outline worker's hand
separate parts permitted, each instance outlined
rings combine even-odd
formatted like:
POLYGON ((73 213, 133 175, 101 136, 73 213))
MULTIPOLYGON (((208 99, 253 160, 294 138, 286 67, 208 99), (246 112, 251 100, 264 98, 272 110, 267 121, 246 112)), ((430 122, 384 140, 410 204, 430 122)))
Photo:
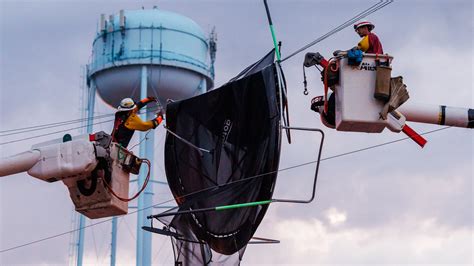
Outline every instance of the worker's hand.
POLYGON ((146 97, 151 101, 157 102, 157 101, 156 97, 150 96, 146 97))

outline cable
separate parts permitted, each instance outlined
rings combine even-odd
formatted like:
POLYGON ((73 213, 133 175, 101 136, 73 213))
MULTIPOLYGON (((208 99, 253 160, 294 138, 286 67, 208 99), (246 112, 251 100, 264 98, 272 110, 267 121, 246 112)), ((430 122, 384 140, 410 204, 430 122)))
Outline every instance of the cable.
MULTIPOLYGON (((4 142, 0 143, 0 146, 3 145, 20 142, 23 141, 27 140, 41 137, 51 135, 58 133, 65 132, 82 128, 87 127, 87 125, 83 126, 78 126, 80 127, 71 128, 63 130, 56 131, 44 134, 34 136, 26 138, 19 139, 11 141, 4 142)), ((94 123, 91 125, 96 125, 100 124, 114 121, 113 119, 111 120, 107 120, 102 122, 94 123)))
MULTIPOLYGON (((19 134, 24 133, 28 133, 32 131, 36 131, 55 127, 71 124, 80 123, 89 120, 89 118, 80 118, 82 119, 77 119, 59 122, 57 122, 46 124, 21 128, 0 131, 0 133, 7 133, 9 134, 1 134, 0 137, 19 134), (13 132, 14 133, 8 133, 9 132, 13 132), (20 131, 18 132, 14 132, 15 131, 20 131)), ((109 113, 111 114, 107 114, 96 116, 91 118, 91 120, 106 118, 108 117, 115 116, 115 113, 109 113)), ((158 110, 158 108, 149 108, 151 109, 147 109, 147 111, 142 111, 138 113, 141 114, 151 112, 158 110)))
POLYGON ((347 27, 351 25, 355 22, 361 19, 366 17, 371 14, 375 12, 392 3, 394 1, 392 0, 382 0, 365 10, 348 20, 341 24, 315 40, 299 49, 288 56, 281 60, 281 62, 283 62, 288 59, 299 53, 316 44, 347 27))
POLYGON ((148 165, 148 172, 144 182, 141 189, 132 197, 130 198, 124 198, 120 196, 112 189, 111 185, 107 182, 105 178, 103 179, 104 183, 108 189, 115 197, 124 202, 128 202, 133 200, 137 198, 146 187, 149 181, 151 172, 151 162, 147 159, 142 159, 142 161, 148 165))
MULTIPOLYGON (((40 242, 55 238, 75 232, 80 230, 94 226, 108 222, 112 221, 113 217, 108 219, 95 223, 76 229, 61 233, 47 237, 33 241, 20 245, 6 249, 2 250, 0 250, 0 253, 2 253, 13 250, 23 247, 27 246, 40 242)), ((164 201, 144 208, 139 210, 134 211, 124 215, 124 216, 132 214, 151 208, 158 206, 174 201, 174 199, 169 199, 171 200, 164 201)))
MULTIPOLYGON (((78 119, 70 120, 60 122, 56 122, 47 124, 26 127, 13 129, 8 130, 0 131, 0 133, 5 133, 15 131, 21 131, 25 130, 30 129, 40 128, 44 127, 55 126, 59 125, 64 124, 76 123, 85 121, 89 119, 90 118, 82 118, 78 119)), ((98 119, 110 116, 112 116, 116 113, 109 113, 111 114, 107 114, 96 116, 97 117, 92 117, 92 119, 98 119)), ((5 135, 0 135, 3 136, 7 136, 5 135)))
MULTIPOLYGON (((38 135, 26 138, 19 139, 5 142, 0 143, 0 146, 8 144, 20 142, 26 140, 37 138, 45 136, 52 135, 58 133, 65 132, 69 131, 83 128, 87 127, 87 125, 83 125, 78 127, 70 128, 63 130, 56 131, 48 133, 38 135)), ((93 125, 97 125, 114 121, 114 119, 110 120, 108 120, 95 123, 91 124, 93 125)), ((151 112, 152 112, 156 111, 154 110, 153 109, 146 112, 138 113, 141 114, 151 112)))
POLYGON ((148 135, 151 131, 152 130, 148 130, 145 135, 144 138, 141 139, 138 143, 134 145, 127 149, 130 150, 131 150, 142 143, 144 141, 148 139, 147 137, 148 135))
MULTIPOLYGON (((95 237, 94 229, 95 228, 91 227, 91 231, 94 245, 95 252, 96 256, 96 260, 99 261, 99 255, 98 251, 95 237)), ((91 223, 91 221, 88 222, 91 223)))
MULTIPOLYGON (((9 248, 0 251, 2 253, 20 248, 41 242, 78 231, 83 229, 107 222, 111 221, 114 218, 110 218, 105 220, 76 229, 54 235, 9 248)), ((323 161, 332 159, 348 155, 375 148, 391 144, 405 140, 410 139, 407 137, 387 142, 352 151, 328 157, 320 159, 323 161)), ((296 165, 270 172, 246 178, 225 184, 225 185, 229 185, 235 183, 246 181, 270 174, 285 171, 296 168, 316 163, 317 161, 308 162, 296 165)), ((151 208, 165 204, 176 200, 173 198, 141 209, 139 209, 128 213, 121 217, 129 215, 151 208)), ((184 198, 204 191, 214 189, 220 186, 215 186, 198 191, 186 194, 178 198, 184 198)), ((425 135, 444 130, 451 128, 452 126, 446 127, 421 133, 420 135, 425 135)))
POLYGON ((317 39, 314 41, 306 45, 290 55, 283 59, 282 62, 291 57, 321 41, 332 35, 349 26, 360 19, 365 17, 371 14, 387 5, 391 3, 391 1, 384 2, 383 0, 381 0, 381 1, 372 6, 348 20, 343 23, 317 39))

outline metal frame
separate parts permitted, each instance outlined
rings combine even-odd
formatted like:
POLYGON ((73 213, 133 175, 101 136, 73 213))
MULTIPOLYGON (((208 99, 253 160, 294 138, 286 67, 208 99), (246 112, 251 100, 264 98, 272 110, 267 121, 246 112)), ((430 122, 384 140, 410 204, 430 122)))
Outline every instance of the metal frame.
POLYGON ((271 201, 276 202, 297 203, 301 203, 305 204, 310 203, 314 200, 316 191, 317 179, 318 176, 321 157, 324 140, 325 136, 324 132, 320 129, 313 128, 291 127, 287 127, 283 126, 282 128, 293 130, 309 131, 318 132, 321 134, 321 141, 319 147, 317 163, 315 173, 313 184, 312 193, 311 197, 309 199, 305 200, 279 199, 274 199, 271 201))
MULTIPOLYGON (((283 203, 287 203, 306 204, 310 203, 314 200, 316 191, 317 179, 321 157, 322 149, 324 141, 325 135, 323 131, 319 129, 313 128, 292 127, 288 127, 282 126, 281 129, 296 130, 318 132, 321 134, 321 139, 318 151, 318 157, 315 172, 313 184, 311 197, 308 199, 272 199, 260 201, 243 203, 228 205, 203 208, 191 210, 187 210, 172 212, 165 212, 155 215, 151 215, 146 218, 151 219, 157 219, 163 217, 186 214, 191 214, 214 211, 219 211, 231 209, 256 206, 269 204, 277 202, 283 203)), ((264 175, 264 174, 252 177, 239 180, 240 182, 260 177, 264 175)), ((214 186, 200 191, 198 193, 206 192, 216 188, 218 186, 214 186)), ((238 183, 236 182, 232 183, 229 184, 238 183)))
POLYGON ((279 244, 280 242, 280 240, 269 239, 265 238, 257 237, 252 237, 252 240, 247 243, 250 244, 279 244))

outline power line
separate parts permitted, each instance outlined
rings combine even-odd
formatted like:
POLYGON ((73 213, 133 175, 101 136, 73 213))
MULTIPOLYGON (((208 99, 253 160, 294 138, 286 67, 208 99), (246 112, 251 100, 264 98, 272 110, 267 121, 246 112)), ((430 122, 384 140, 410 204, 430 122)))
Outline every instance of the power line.
MULTIPOLYGON (((20 248, 51 239, 55 238, 75 232, 84 229, 101 224, 112 221, 113 217, 99 222, 93 223, 92 223, 81 228, 76 229, 61 233, 47 237, 33 241, 20 245, 3 250, 0 251, 0 253, 2 253, 20 248)), ((133 214, 143 210, 168 203, 174 200, 175 199, 169 199, 171 200, 164 201, 148 207, 128 213, 127 215, 133 214)))
POLYGON ((371 14, 375 12, 392 3, 394 1, 392 0, 382 0, 365 10, 348 20, 341 24, 315 40, 299 49, 283 59, 280 61, 282 62, 305 50, 310 47, 320 42, 334 34, 351 25, 361 19, 366 17, 371 14))
MULTIPOLYGON (((79 119, 69 120, 58 122, 51 123, 33 126, 26 127, 13 129, 8 130, 0 131, 1 134, 5 133, 19 131, 29 130, 39 128, 47 127, 52 126, 56 126, 65 124, 76 123, 82 122, 87 120, 90 118, 81 118, 79 119)), ((94 119, 98 119, 106 117, 112 116, 116 113, 109 113, 111 114, 106 114, 93 117, 91 118, 94 119)), ((7 135, 3 135, 1 136, 5 136, 7 135)))
MULTIPOLYGON (((68 121, 56 122, 47 124, 32 126, 21 128, 0 131, 0 137, 24 133, 28 133, 32 131, 36 131, 51 128, 70 124, 79 123, 89 120, 89 118, 80 118, 82 119, 66 120, 68 121), (6 134, 1 134, 3 133, 8 133, 6 134), (14 133, 9 133, 9 132, 13 132, 14 133)), ((110 114, 98 115, 100 116, 91 117, 91 120, 100 119, 110 117, 115 115, 115 113, 108 113, 110 114)), ((148 108, 146 112, 142 111, 138 113, 140 114, 146 113, 150 112, 153 112, 159 109, 159 107, 154 107, 156 108, 148 108)))
MULTIPOLYGON (((8 144, 15 143, 27 140, 41 137, 51 135, 58 133, 67 132, 73 130, 75 130, 87 127, 87 125, 83 125, 78 127, 70 128, 64 130, 60 130, 48 133, 33 136, 10 141, 8 141, 0 143, 0 146, 8 144)), ((114 121, 114 119, 110 119, 112 120, 108 120, 94 123, 91 125, 97 125, 114 121)), ((146 112, 139 112, 139 114, 154 112, 154 111, 158 110, 158 108, 154 108, 154 109, 147 110, 146 112)), ((26 133, 24 132, 17 132, 19 133, 15 133, 15 134, 26 133)), ((56 126, 50 126, 53 127, 58 127, 56 126)), ((8 135, 14 135, 12 134, 14 133, 10 134, 8 135)), ((4 137, 2 136, 0 136, 0 137, 4 137)))
MULTIPOLYGON (((66 129, 43 134, 30 137, 14 140, 0 143, 0 146, 13 143, 21 142, 27 140, 41 137, 55 134, 63 132, 67 132, 73 130, 80 129, 86 127, 87 127, 87 125, 83 125, 85 126, 82 126, 71 128, 66 129)), ((96 125, 114 121, 114 119, 110 120, 108 120, 100 122, 94 123, 91 125, 96 125)))
MULTIPOLYGON (((110 218, 105 220, 76 229, 61 233, 51 236, 40 239, 6 249, 0 251, 2 253, 20 248, 51 239, 55 238, 81 230, 90 227, 110 221, 114 218, 110 218)), ((371 146, 336 155, 320 159, 324 161, 360 152, 380 147, 399 142, 410 139, 409 137, 403 138, 387 142, 371 146)), ((229 185, 240 182, 247 181, 261 177, 270 174, 272 174, 289 170, 316 163, 318 161, 312 161, 304 163, 284 168, 274 171, 257 175, 232 182, 220 186, 229 185)), ((151 208, 165 204, 171 202, 175 200, 174 198, 168 200, 131 212, 121 217, 122 218, 125 216, 129 215, 151 208)), ((185 198, 192 195, 206 191, 214 189, 219 186, 214 186, 202 190, 189 193, 180 197, 181 198, 185 198)), ((419 134, 421 135, 426 135, 451 128, 451 126, 441 128, 429 131, 419 134)))
MULTIPOLYGON (((77 119, 60 122, 57 122, 48 124, 33 126, 21 128, 2 131, 0 131, 1 134, 0 137, 2 137, 24 133, 29 133, 32 131, 36 131, 55 127, 72 124, 83 122, 88 120, 88 118, 83 118, 85 119, 77 119), (5 133, 7 134, 2 134, 5 133)), ((93 116, 91 120, 100 119, 110 117, 115 115, 115 113, 111 113, 111 114, 102 115, 94 117, 93 116)))

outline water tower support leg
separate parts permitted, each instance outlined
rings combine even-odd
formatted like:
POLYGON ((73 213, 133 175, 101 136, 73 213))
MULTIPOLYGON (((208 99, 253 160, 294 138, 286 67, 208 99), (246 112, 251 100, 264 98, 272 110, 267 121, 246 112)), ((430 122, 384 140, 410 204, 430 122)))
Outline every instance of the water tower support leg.
MULTIPOLYGON (((145 225, 146 217, 151 215, 151 208, 149 208, 152 204, 152 197, 153 195, 151 182, 150 182, 143 195, 139 196, 138 201, 137 224, 137 234, 136 257, 136 265, 145 266, 151 265, 151 234, 145 232, 145 231, 140 228, 145 225)), ((154 135, 152 131, 148 136, 146 140, 141 142, 139 154, 140 158, 148 158, 153 165, 154 143, 154 135)), ((140 99, 147 97, 147 67, 142 65, 140 99)), ((138 177, 138 187, 142 186, 145 180, 147 172, 146 166, 143 166, 138 177)), ((152 118, 153 113, 148 114, 148 108, 143 108, 143 113, 141 117, 144 121, 152 118)), ((140 141, 146 138, 146 132, 140 132, 140 141)), ((151 170, 151 176, 153 176, 153 168, 151 170)))
POLYGON ((116 255, 117 237, 117 217, 113 217, 112 220, 112 224, 111 243, 111 253, 110 264, 111 266, 115 266, 116 260, 116 255))
MULTIPOLYGON (((87 133, 93 133, 93 122, 95 102, 95 95, 96 91, 95 82, 91 81, 88 94, 87 107, 87 133)), ((84 244, 84 238, 85 216, 81 214, 79 218, 78 228, 78 232, 77 255, 77 266, 82 266, 83 262, 84 244)))

